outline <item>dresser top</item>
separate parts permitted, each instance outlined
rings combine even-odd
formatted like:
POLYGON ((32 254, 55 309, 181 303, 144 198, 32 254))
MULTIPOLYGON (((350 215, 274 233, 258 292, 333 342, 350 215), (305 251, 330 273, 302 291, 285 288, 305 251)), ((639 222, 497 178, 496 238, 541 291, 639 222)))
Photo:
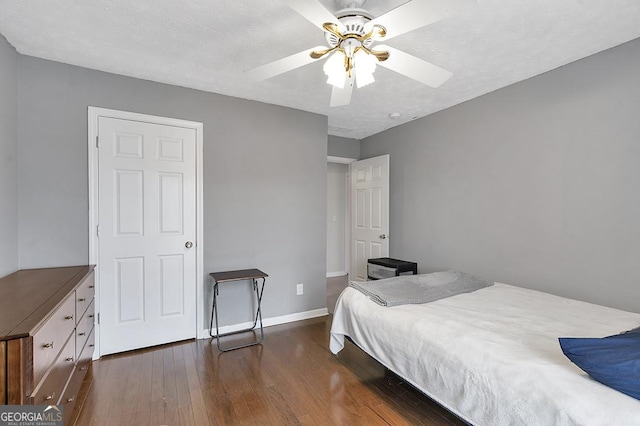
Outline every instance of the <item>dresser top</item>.
POLYGON ((0 341, 30 336, 43 321, 94 269, 93 265, 20 270, 0 279, 0 341))

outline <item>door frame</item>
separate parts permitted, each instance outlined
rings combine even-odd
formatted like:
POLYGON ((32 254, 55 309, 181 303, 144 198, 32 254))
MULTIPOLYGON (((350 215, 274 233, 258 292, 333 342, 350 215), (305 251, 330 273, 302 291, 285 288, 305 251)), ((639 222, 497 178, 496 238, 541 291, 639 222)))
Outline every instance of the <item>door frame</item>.
POLYGON ((205 327, 203 315, 204 309, 204 284, 205 280, 203 262, 204 235, 203 230, 203 123, 124 111, 88 106, 88 181, 89 203, 89 264, 95 265, 95 306, 96 312, 94 360, 100 358, 101 354, 100 343, 100 277, 98 227, 98 128, 98 117, 103 117, 187 128, 195 130, 196 134, 196 238, 195 246, 196 254, 196 327, 195 334, 197 339, 203 339, 205 327))
MULTIPOLYGON (((351 200, 350 171, 350 165, 352 162, 359 161, 355 158, 331 156, 327 156, 327 162, 332 163, 345 164, 349 166, 346 173, 345 180, 345 233, 344 237, 345 249, 345 271, 348 277, 350 275, 351 251, 351 200)), ((327 278, 331 277, 328 273, 327 278)))

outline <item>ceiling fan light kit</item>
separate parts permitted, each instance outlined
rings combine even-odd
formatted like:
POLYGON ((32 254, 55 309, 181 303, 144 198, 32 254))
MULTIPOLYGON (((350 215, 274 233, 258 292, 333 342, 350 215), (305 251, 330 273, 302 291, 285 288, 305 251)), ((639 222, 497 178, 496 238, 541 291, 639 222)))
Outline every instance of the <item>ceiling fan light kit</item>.
POLYGON ((362 15, 349 14, 338 18, 344 29, 342 33, 337 24, 330 22, 324 23, 325 37, 331 48, 320 51, 314 51, 310 53, 311 58, 318 59, 331 53, 323 68, 324 72, 328 76, 327 83, 339 88, 344 88, 345 82, 355 76, 355 81, 358 88, 363 87, 375 81, 373 74, 375 70, 377 61, 385 61, 388 57, 388 52, 375 52, 368 48, 374 43, 373 37, 380 38, 386 34, 386 29, 380 25, 375 24, 367 34, 365 30, 365 24, 371 19, 362 15))
POLYGON ((411 0, 375 19, 362 7, 367 0, 335 0, 342 9, 334 15, 317 0, 282 0, 293 9, 325 32, 325 39, 329 47, 323 46, 304 51, 248 71, 249 75, 257 80, 267 79, 326 57, 323 70, 327 77, 327 83, 333 86, 330 107, 349 105, 354 83, 360 88, 373 83, 376 66, 380 65, 431 87, 438 87, 451 77, 452 73, 435 65, 397 49, 387 46, 374 47, 378 40, 387 40, 444 18, 475 4, 478 0, 411 0))

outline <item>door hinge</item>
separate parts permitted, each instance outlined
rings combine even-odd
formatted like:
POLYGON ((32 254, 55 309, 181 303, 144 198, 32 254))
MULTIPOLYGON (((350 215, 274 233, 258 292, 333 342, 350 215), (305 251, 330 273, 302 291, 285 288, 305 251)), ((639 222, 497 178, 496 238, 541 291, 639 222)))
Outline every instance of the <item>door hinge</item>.
POLYGON ((100 323, 100 313, 98 312, 96 316, 96 325, 99 325, 100 323))
POLYGON ((96 233, 97 237, 99 237, 101 236, 101 230, 100 225, 97 225, 96 229, 97 235, 96 233))
POLYGON ((99 136, 96 136, 96 148, 99 148, 99 136))

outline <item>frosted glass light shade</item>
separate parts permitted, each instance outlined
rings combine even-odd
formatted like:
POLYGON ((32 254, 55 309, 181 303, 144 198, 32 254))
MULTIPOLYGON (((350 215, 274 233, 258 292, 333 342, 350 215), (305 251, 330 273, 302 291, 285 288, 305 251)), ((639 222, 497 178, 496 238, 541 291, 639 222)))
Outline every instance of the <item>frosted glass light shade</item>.
POLYGON ((372 83, 375 81, 373 74, 376 68, 376 63, 377 59, 372 55, 369 54, 362 50, 360 50, 355 54, 354 61, 355 65, 354 66, 355 76, 357 87, 360 88, 372 83))
POLYGON ((339 88, 343 89, 345 84, 346 78, 346 72, 344 66, 345 57, 343 53, 339 51, 336 51, 328 58, 323 67, 324 73, 328 76, 327 83, 339 88))

